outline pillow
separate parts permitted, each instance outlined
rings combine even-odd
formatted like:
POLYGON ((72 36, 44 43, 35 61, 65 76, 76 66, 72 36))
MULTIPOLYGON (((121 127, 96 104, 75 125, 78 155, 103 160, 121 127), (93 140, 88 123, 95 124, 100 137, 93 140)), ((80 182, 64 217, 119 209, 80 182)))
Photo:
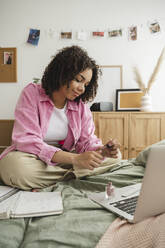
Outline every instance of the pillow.
POLYGON ((147 147, 142 151, 139 153, 135 160, 135 163, 140 164, 145 166, 146 163, 148 158, 149 153, 151 149, 151 147, 153 147, 161 145, 165 145, 165 140, 163 140, 159 142, 151 145, 147 147))

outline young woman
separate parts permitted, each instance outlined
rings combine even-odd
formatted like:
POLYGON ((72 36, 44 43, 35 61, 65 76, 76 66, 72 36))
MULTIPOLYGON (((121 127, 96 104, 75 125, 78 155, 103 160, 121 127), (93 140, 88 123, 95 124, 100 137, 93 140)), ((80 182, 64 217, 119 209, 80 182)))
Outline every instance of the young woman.
POLYGON ((77 46, 63 48, 59 51, 46 68, 40 84, 29 83, 23 90, 15 109, 15 121, 12 136, 12 145, 4 151, 0 158, 0 179, 7 185, 27 190, 46 187, 60 180, 67 180, 74 177, 73 165, 78 167, 92 170, 100 165, 104 157, 116 157, 119 150, 119 144, 110 139, 107 146, 103 146, 102 142, 94 134, 94 125, 89 107, 86 103, 94 98, 96 94, 98 85, 99 68, 96 64, 94 60, 89 57, 86 51, 77 46))

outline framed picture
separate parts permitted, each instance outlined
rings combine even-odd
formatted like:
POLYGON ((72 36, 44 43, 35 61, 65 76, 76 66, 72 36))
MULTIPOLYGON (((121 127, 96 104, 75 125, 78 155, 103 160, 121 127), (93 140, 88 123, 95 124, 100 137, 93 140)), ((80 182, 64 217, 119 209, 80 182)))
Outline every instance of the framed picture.
POLYGON ((96 102, 112 102, 113 106, 113 110, 115 110, 115 101, 116 89, 121 89, 123 84, 122 74, 123 75, 122 65, 100 65, 100 68, 102 72, 102 74, 99 79, 98 86, 97 94, 95 98, 89 105, 91 105, 96 102))
POLYGON ((116 111, 140 111, 141 103, 141 97, 143 96, 143 92, 139 89, 117 89, 116 92, 116 111))

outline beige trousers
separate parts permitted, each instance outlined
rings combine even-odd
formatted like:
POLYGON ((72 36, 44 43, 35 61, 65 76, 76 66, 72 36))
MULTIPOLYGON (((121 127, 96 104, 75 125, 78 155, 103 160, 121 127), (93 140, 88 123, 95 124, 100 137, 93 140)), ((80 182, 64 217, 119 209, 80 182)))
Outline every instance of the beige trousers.
POLYGON ((39 159, 36 155, 22 152, 18 151, 13 151, 8 153, 5 157, 0 160, 0 180, 7 185, 25 190, 30 190, 34 188, 42 188, 47 187, 54 184, 59 181, 69 180, 75 178, 72 165, 68 164, 58 164, 54 166, 48 165, 39 159))
POLYGON ((25 190, 30 190, 34 188, 42 188, 47 187, 56 183, 60 181, 66 181, 71 179, 80 178, 86 176, 97 175, 108 171, 111 167, 115 165, 121 161, 121 154, 119 150, 118 154, 118 158, 114 159, 115 158, 107 158, 102 162, 100 166, 92 170, 81 168, 75 165, 67 164, 60 163, 54 166, 48 165, 41 160, 35 155, 18 151, 14 151, 7 154, 4 158, 0 160, 0 180, 4 182, 7 185, 25 190))

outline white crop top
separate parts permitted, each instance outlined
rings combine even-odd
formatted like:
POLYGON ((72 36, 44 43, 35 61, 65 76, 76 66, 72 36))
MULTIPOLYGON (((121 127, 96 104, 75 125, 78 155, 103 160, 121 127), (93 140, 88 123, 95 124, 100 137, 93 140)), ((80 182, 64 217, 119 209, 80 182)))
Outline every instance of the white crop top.
POLYGON ((68 131, 68 120, 66 114, 66 104, 63 109, 59 109, 55 107, 50 119, 47 132, 45 137, 44 140, 46 143, 51 144, 56 144, 59 142, 57 141, 63 140, 66 138, 68 131))

